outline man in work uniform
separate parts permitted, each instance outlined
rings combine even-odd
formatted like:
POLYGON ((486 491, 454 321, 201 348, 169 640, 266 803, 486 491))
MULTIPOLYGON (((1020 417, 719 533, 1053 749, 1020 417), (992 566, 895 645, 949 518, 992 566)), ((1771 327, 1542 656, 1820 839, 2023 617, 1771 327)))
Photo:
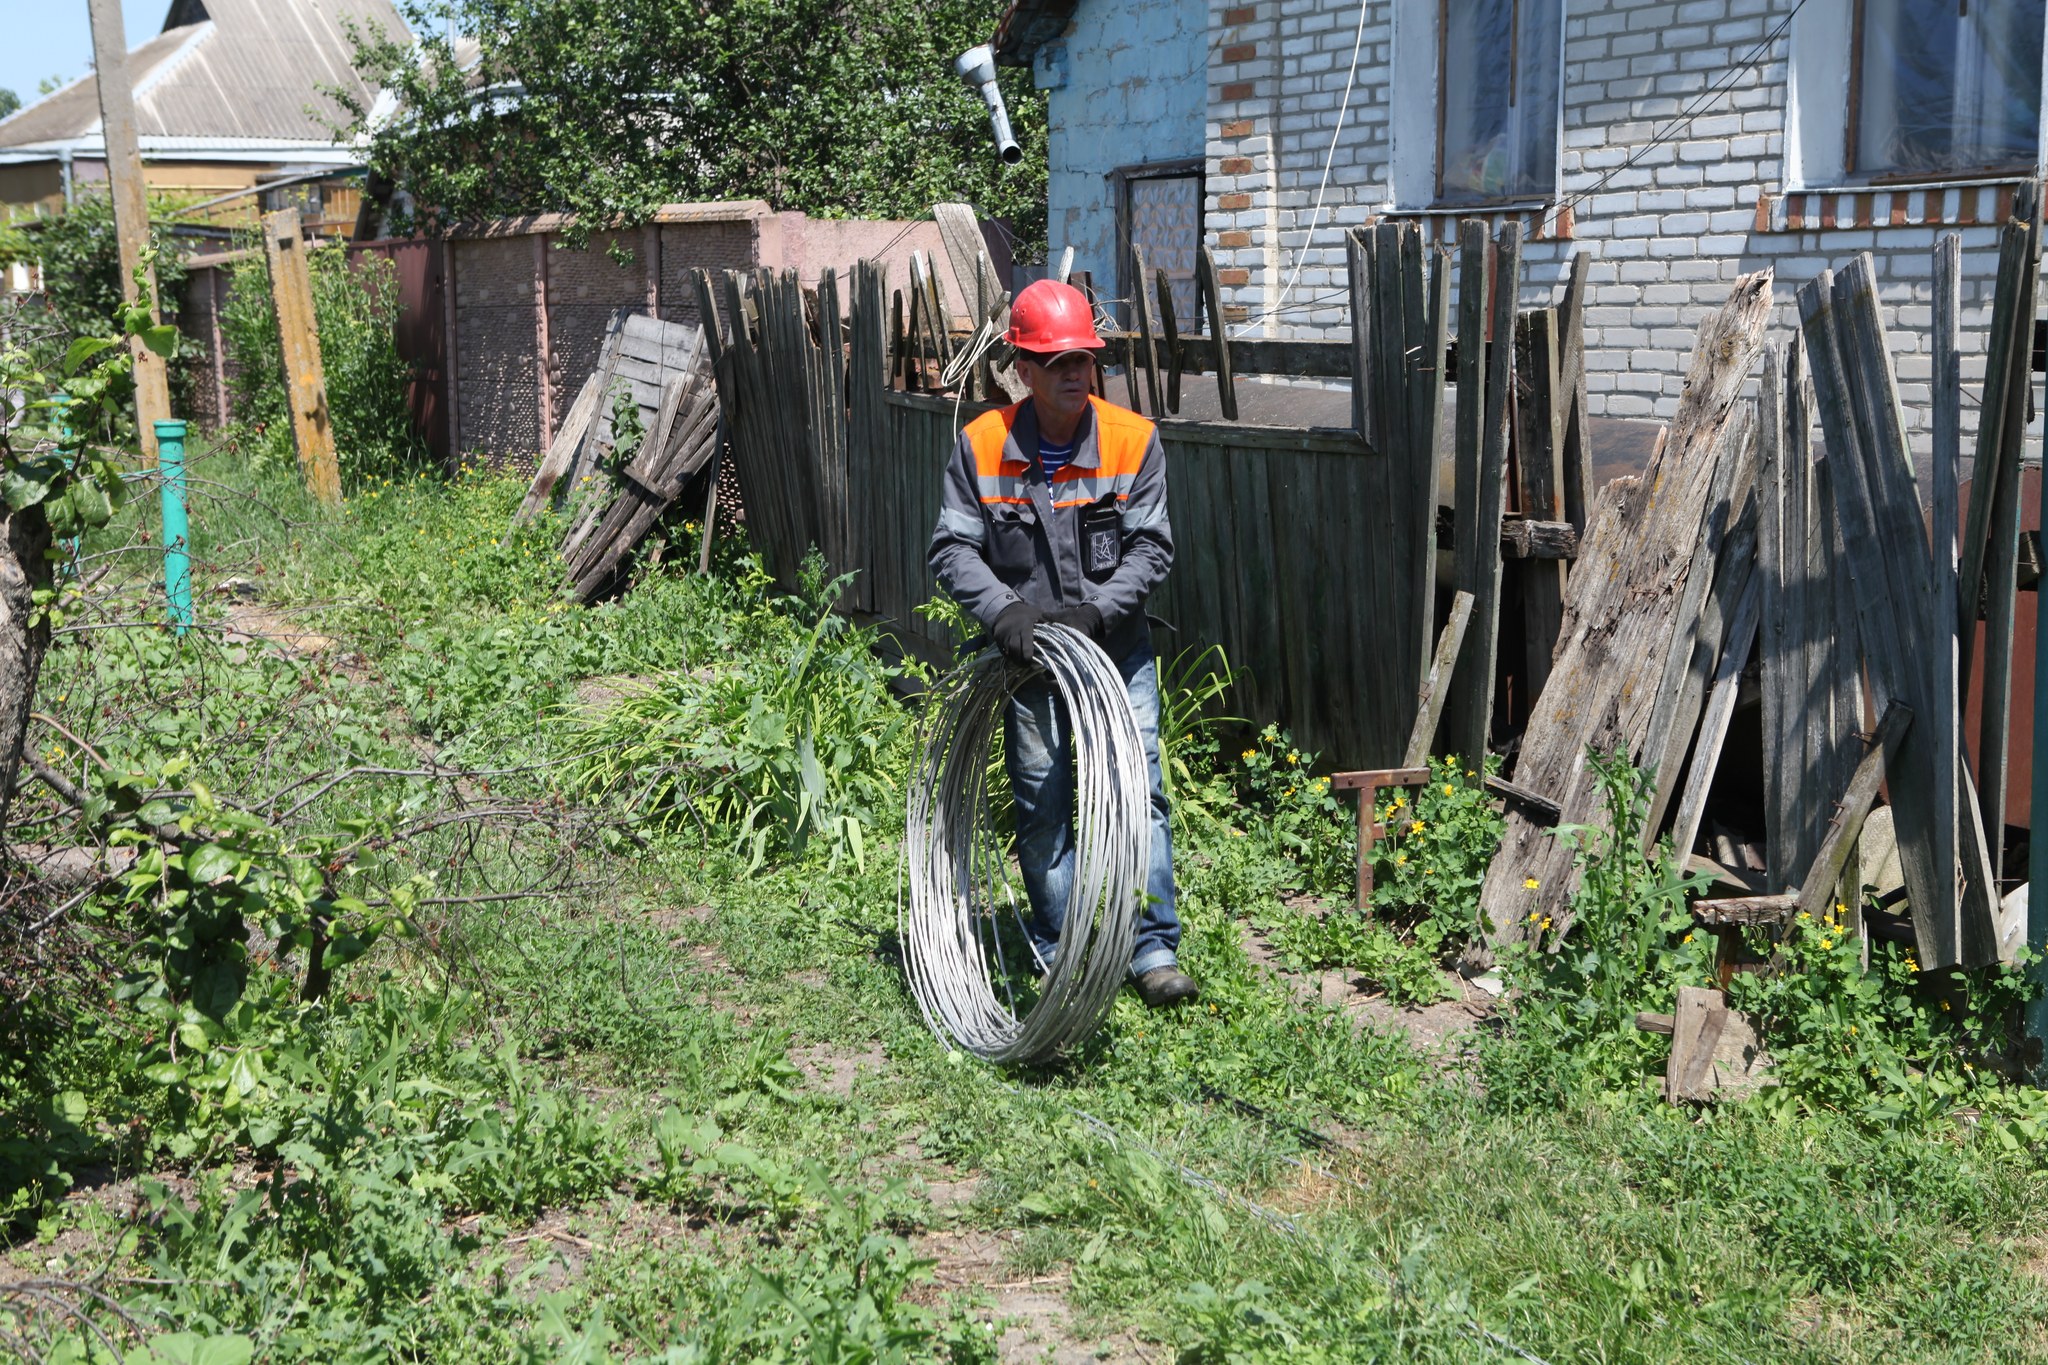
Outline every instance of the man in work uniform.
MULTIPOLYGON (((1068 626, 1100 644, 1124 677, 1149 761, 1152 838, 1147 885, 1131 968, 1139 994, 1153 1008, 1193 999, 1199 987, 1180 970, 1168 810, 1158 751, 1159 684, 1144 601, 1170 568, 1172 553, 1163 453, 1152 421, 1091 395, 1095 351, 1102 346, 1086 297, 1064 283, 1039 280, 1017 295, 1008 339, 1017 349, 1016 371, 1032 393, 1026 401, 979 416, 962 431, 948 471, 928 561, 945 589, 991 631, 1002 652, 1019 663, 1032 661, 1034 629, 1046 621, 1068 626)), ((1052 681, 1042 676, 1017 690, 1006 715, 1006 758, 1015 802, 1020 863, 1032 911, 1028 927, 1041 960, 1051 962, 1075 873, 1073 754, 1069 721, 1052 681)))

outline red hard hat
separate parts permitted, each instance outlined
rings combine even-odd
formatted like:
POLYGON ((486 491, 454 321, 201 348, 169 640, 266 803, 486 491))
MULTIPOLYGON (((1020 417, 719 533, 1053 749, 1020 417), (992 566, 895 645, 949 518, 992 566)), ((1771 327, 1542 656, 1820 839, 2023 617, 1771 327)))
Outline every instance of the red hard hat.
POLYGON ((1043 354, 1057 354, 1080 349, 1100 349, 1104 344, 1095 332, 1092 306, 1078 289, 1053 279, 1032 282, 1014 298, 1011 309, 1011 326, 1005 339, 1020 350, 1043 354))

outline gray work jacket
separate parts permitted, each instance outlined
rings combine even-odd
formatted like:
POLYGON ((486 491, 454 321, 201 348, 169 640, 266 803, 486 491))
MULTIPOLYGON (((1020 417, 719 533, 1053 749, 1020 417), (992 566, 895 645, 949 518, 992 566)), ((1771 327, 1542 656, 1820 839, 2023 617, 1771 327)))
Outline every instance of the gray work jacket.
POLYGON ((985 626, 1020 599, 1048 612, 1089 602, 1103 614, 1106 651, 1120 659, 1149 636, 1144 602, 1171 566, 1173 552, 1163 453, 1152 421, 1096 398, 1076 431, 1074 454, 1052 484, 1046 483, 1038 459, 1038 435, 1033 403, 1029 400, 979 416, 962 431, 945 477, 940 514, 927 559, 942 586, 985 626))

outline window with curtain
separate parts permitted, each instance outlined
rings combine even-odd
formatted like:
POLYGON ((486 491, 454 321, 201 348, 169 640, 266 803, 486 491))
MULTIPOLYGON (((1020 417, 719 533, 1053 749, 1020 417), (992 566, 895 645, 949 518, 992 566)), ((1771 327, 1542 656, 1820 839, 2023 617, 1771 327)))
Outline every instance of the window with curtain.
POLYGON ((2036 159, 2041 88, 2044 0, 1855 0, 1847 168, 1867 179, 1918 178, 2030 170, 2036 159))
POLYGON ((1437 198, 1446 205, 1548 198, 1555 193, 1557 177, 1562 0, 1439 0, 1438 131, 1437 198))

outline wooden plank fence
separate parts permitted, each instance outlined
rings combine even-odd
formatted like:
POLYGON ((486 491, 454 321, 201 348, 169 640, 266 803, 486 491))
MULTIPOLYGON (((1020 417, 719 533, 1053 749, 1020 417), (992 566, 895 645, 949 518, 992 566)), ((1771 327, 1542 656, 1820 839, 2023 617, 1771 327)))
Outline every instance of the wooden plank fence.
MULTIPOLYGON (((1270 427, 1166 418, 1160 421, 1176 546, 1175 568, 1152 600, 1163 655, 1219 644, 1243 680, 1238 703, 1248 714, 1289 727, 1301 743, 1341 765, 1388 765, 1403 758, 1437 627, 1435 581, 1438 446, 1450 325, 1448 258, 1438 252, 1433 277, 1416 229, 1386 224, 1353 238, 1354 297, 1371 326, 1349 349, 1361 378, 1357 428, 1270 427)), ((938 592, 925 560, 946 463, 962 425, 987 407, 960 393, 905 392, 895 387, 928 384, 930 369, 903 361, 899 346, 929 357, 943 343, 899 323, 931 281, 913 280, 908 311, 877 265, 862 263, 851 273, 843 332, 835 277, 822 277, 811 314, 792 275, 698 281, 726 420, 751 532, 771 572, 787 584, 814 543, 835 571, 858 574, 846 606, 871 615, 929 658, 951 647, 915 610, 938 592)), ((1474 402, 1506 432, 1512 347, 1502 347, 1474 402)), ((1209 369, 1219 356, 1214 338, 1175 330, 1164 368, 1209 369)), ((1487 442, 1494 489, 1504 488, 1504 438, 1487 442)), ((1233 361, 1294 353, 1233 342, 1233 361)), ((1474 692, 1492 691, 1490 656, 1475 666, 1474 692)), ((1497 308, 1512 326, 1513 293, 1497 308)), ((1488 539, 1498 573, 1499 527, 1488 539)))

